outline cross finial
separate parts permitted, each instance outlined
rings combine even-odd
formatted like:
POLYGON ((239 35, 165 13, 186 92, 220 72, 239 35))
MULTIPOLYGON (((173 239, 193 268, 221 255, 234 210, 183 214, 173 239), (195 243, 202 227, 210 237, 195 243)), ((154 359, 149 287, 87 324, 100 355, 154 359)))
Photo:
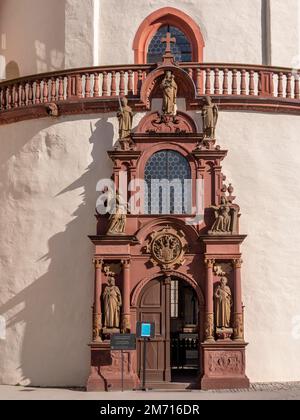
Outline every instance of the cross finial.
POLYGON ((175 45, 176 41, 176 38, 173 37, 172 39, 171 34, 168 30, 166 37, 162 38, 161 41, 162 43, 166 43, 166 47, 165 54, 170 54, 171 52, 171 44, 174 43, 175 45))

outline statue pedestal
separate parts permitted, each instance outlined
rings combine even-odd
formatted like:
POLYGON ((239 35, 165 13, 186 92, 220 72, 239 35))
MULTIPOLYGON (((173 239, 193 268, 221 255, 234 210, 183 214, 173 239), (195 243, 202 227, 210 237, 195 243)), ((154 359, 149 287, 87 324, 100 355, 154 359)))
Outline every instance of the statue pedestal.
MULTIPOLYGON (((109 342, 105 342, 101 343, 93 343, 90 345, 91 349, 91 371, 87 383, 87 392, 106 391, 116 391, 122 389, 122 383, 121 379, 122 371, 121 351, 111 351, 109 342)), ((131 390, 136 389, 139 385, 139 380, 135 372, 136 368, 136 351, 123 351, 124 363, 124 390, 131 390)))
POLYGON ((220 341, 209 343, 204 343, 201 345, 202 351, 204 374, 201 380, 201 389, 205 390, 220 389, 234 389, 249 388, 250 383, 245 373, 245 349, 248 343, 242 342, 238 342, 226 340, 218 340, 220 341))

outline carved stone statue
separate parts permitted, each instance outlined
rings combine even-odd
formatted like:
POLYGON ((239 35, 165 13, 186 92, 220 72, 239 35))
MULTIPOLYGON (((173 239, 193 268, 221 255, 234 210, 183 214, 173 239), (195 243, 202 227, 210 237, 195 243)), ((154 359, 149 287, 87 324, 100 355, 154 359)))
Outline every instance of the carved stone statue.
POLYGON ((227 284, 227 277, 221 277, 220 284, 217 288, 215 292, 216 310, 215 322, 217 328, 225 329, 230 327, 231 316, 232 298, 231 290, 227 284))
POLYGON ((112 274, 113 273, 109 273, 108 281, 108 285, 105 289, 103 294, 104 312, 104 328, 120 328, 120 309, 122 305, 122 299, 120 290, 115 284, 115 280, 112 274))
POLYGON ((164 114, 176 116, 177 112, 177 95, 178 87, 175 81, 175 77, 172 73, 172 72, 168 70, 168 71, 165 72, 165 76, 162 82, 161 87, 161 88, 163 92, 163 107, 162 109, 164 114))
POLYGON ((117 115, 119 122, 119 139, 125 139, 129 137, 131 133, 133 121, 133 115, 132 108, 128 106, 128 101, 126 97, 123 97, 120 102, 120 109, 117 115))
POLYGON ((221 199, 221 204, 218 206, 211 206, 209 207, 215 210, 215 217, 216 219, 212 227, 211 232, 212 233, 231 233, 232 218, 231 213, 231 207, 227 200, 225 196, 224 195, 221 199))
POLYGON ((111 195, 108 200, 110 201, 110 210, 111 214, 110 214, 108 227, 107 231, 107 235, 115 235, 124 234, 126 225, 127 206, 124 202, 118 191, 115 195, 111 195))
POLYGON ((218 108, 214 103, 213 105, 211 97, 207 96, 206 98, 205 96, 205 103, 202 109, 203 126, 204 138, 213 139, 215 139, 215 135, 216 127, 218 120, 218 108))

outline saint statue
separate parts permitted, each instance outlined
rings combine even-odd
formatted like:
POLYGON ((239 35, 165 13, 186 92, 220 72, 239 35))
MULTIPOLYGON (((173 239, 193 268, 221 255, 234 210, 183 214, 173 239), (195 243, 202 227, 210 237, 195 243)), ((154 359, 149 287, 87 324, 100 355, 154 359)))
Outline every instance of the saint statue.
POLYGON ((162 82, 161 87, 161 88, 163 92, 163 113, 167 115, 171 115, 176 116, 177 112, 177 95, 178 87, 175 81, 175 77, 172 73, 172 72, 168 70, 168 71, 165 72, 165 76, 162 82))
POLYGON ((232 218, 231 213, 231 208, 225 196, 222 196, 221 200, 221 204, 218 206, 211 206, 209 207, 215 210, 215 217, 216 219, 212 227, 211 232, 216 233, 218 232, 223 233, 230 233, 231 231, 231 222, 232 218))
POLYGON ((218 120, 218 108, 214 103, 213 105, 211 97, 207 96, 206 98, 205 96, 205 103, 202 109, 203 127, 204 137, 210 139, 215 139, 215 135, 216 127, 218 120))
POLYGON ((231 291, 227 283, 228 282, 226 277, 221 277, 220 284, 217 288, 215 292, 216 310, 216 315, 215 319, 216 327, 223 329, 230 328, 231 313, 232 301, 232 296, 231 291))
POLYGON ((119 192, 114 193, 116 194, 110 194, 108 199, 110 208, 110 214, 108 227, 107 231, 107 235, 115 235, 124 234, 126 225, 127 206, 124 202, 119 192))
POLYGON ((120 109, 117 115, 119 122, 119 139, 125 139, 129 137, 131 133, 133 121, 133 115, 132 108, 128 106, 128 101, 126 97, 122 97, 121 101, 120 102, 120 109))
POLYGON ((113 277, 113 273, 109 273, 108 280, 108 285, 105 290, 103 294, 104 310, 104 328, 120 328, 120 309, 122 305, 122 299, 120 290, 115 284, 115 278, 113 277))

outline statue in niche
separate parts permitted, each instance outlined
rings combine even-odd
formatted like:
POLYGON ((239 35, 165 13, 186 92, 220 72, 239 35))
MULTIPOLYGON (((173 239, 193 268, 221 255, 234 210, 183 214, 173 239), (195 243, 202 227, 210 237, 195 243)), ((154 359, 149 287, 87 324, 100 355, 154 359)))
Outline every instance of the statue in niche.
POLYGON ((221 204, 218 206, 211 206, 209 207, 215 210, 215 217, 216 219, 214 223, 210 232, 213 233, 231 233, 232 218, 231 211, 231 207, 226 197, 222 196, 221 200, 221 204))
POLYGON ((172 72, 168 70, 168 71, 165 72, 165 76, 161 84, 161 88, 163 92, 163 114, 166 115, 176 116, 177 112, 177 95, 178 87, 175 81, 175 77, 172 72))
POLYGON ((229 286, 227 285, 228 281, 226 277, 221 277, 220 284, 217 288, 215 292, 215 306, 216 310, 215 323, 217 328, 224 329, 230 328, 231 312, 231 308, 233 303, 232 300, 232 296, 231 291, 229 286))
POLYGON ((103 294, 104 312, 104 327, 107 329, 120 328, 120 309, 122 305, 122 299, 120 290, 115 284, 115 279, 113 273, 108 273, 108 284, 103 294))
POLYGON ((117 115, 119 122, 119 138, 120 140, 127 139, 129 138, 131 133, 133 122, 133 115, 132 108, 128 106, 128 100, 126 97, 122 97, 120 101, 120 109, 117 115))
POLYGON ((114 193, 116 194, 109 194, 108 203, 110 210, 110 214, 107 232, 107 235, 120 235, 124 234, 126 225, 127 206, 121 196, 119 192, 114 193))
POLYGON ((213 104, 212 101, 211 97, 207 96, 206 96, 204 100, 205 102, 203 107, 202 110, 203 126, 204 138, 211 139, 215 139, 215 135, 216 127, 218 120, 218 109, 217 105, 213 104))

